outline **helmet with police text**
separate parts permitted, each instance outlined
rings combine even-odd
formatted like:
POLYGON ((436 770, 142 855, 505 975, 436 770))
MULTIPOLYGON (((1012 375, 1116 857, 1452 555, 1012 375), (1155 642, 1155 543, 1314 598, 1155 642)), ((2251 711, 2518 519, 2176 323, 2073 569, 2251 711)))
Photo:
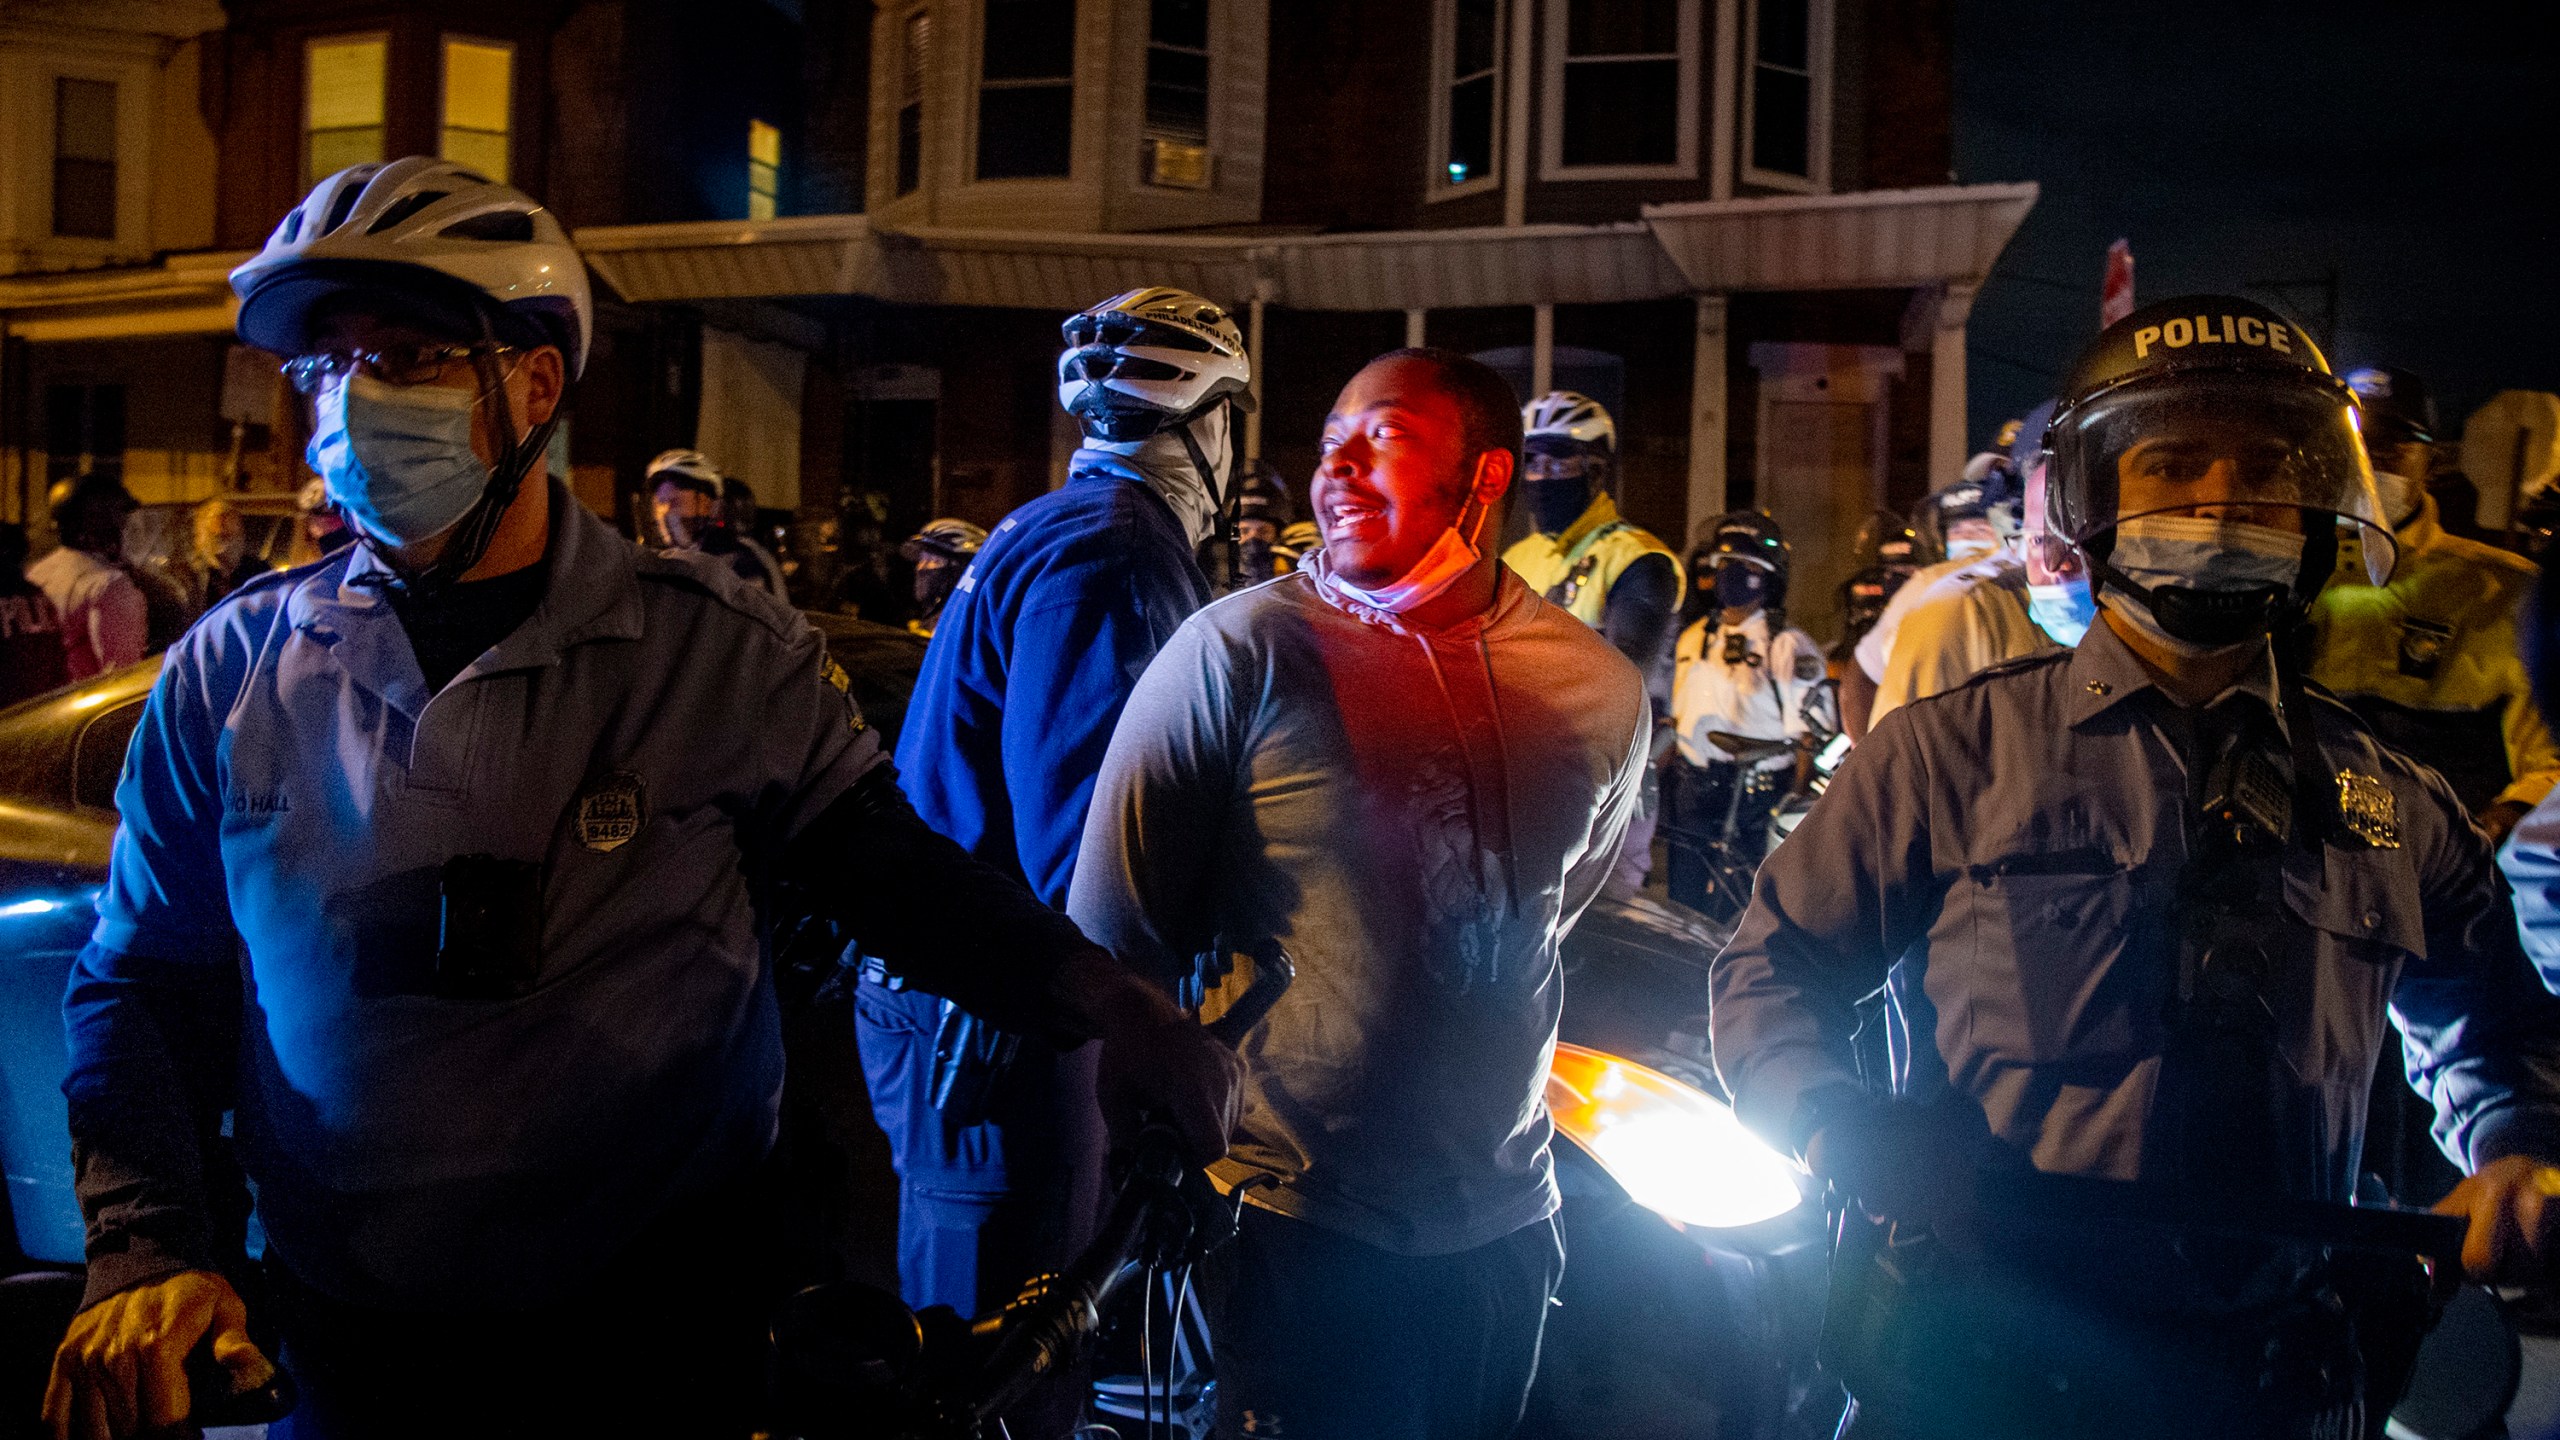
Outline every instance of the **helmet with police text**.
POLYGON ((2432 442, 2436 437, 2437 413, 2433 398, 2424 380, 2412 372, 2391 367, 2367 366, 2348 371, 2344 378, 2361 411, 2363 432, 2374 443, 2432 442))
MULTIPOLYGON (((2342 524, 2359 525, 2368 573, 2377 586, 2388 580, 2397 551, 2360 437, 2356 398, 2300 327, 2264 305, 2238 297, 2205 296, 2166 301, 2137 311, 2104 330, 2069 370, 2046 440, 2051 528, 2085 552, 2099 581, 2141 599, 2172 637, 2210 645, 2284 624, 2330 578, 2342 524), (2158 515, 2165 526, 2229 523, 2229 534, 2260 546, 2273 528, 2227 517, 2235 509, 2245 514, 2292 512, 2284 524, 2303 537, 2291 584, 2145 585, 2127 573, 2118 546, 2127 522, 2158 515)), ((2164 531, 2163 545, 2192 544, 2164 531)))
POLYGON ((1969 465, 1968 477, 1925 495, 1915 511, 1915 529, 1932 554, 1954 559, 1987 553, 2017 536, 2021 529, 2024 494, 2020 478, 2004 457, 1986 455, 1980 458, 1999 462, 1969 465), (1982 522, 1960 534, 1967 522, 1982 522))
POLYGON ((1139 440, 1197 416, 1224 398, 1249 406, 1250 369, 1243 334, 1226 308, 1189 292, 1165 287, 1144 287, 1113 297, 1070 318, 1061 329, 1066 347, 1058 363, 1058 394, 1061 405, 1090 434, 1114 442, 1139 440))
POLYGON ((987 538, 987 532, 981 527, 963 519, 945 517, 934 519, 900 545, 901 554, 910 561, 921 561, 930 555, 944 562, 964 564, 981 549, 987 538))
POLYGON ((1588 452, 1606 456, 1615 455, 1617 429, 1609 412, 1595 400, 1576 392, 1560 390, 1545 394, 1522 408, 1523 448, 1530 452, 1588 452))
POLYGON ((527 195, 448 160, 416 156, 348 167, 322 180, 278 225, 261 252, 229 273, 239 299, 238 334, 251 345, 288 357, 307 350, 314 311, 339 296, 354 295, 439 333, 518 346, 550 345, 560 349, 572 378, 582 371, 592 327, 592 301, 585 264, 555 215, 527 195))

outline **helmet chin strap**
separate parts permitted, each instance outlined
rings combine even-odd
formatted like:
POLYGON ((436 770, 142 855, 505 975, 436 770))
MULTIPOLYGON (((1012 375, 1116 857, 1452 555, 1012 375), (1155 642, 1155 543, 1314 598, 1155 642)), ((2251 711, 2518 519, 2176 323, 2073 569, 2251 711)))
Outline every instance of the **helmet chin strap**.
MULTIPOLYGON (((402 583, 415 594, 434 595, 457 583, 484 558, 533 464, 544 454, 558 421, 557 413, 519 436, 504 381, 493 354, 483 352, 474 362, 486 397, 494 399, 494 416, 500 438, 500 454, 481 496, 449 532, 445 546, 427 566, 413 574, 402 573, 402 583)), ((397 570, 396 562, 368 535, 365 542, 397 570)), ((483 317, 483 338, 494 347, 497 337, 483 317)))
POLYGON ((1228 585, 1230 589, 1240 586, 1242 576, 1235 503, 1240 493, 1241 462, 1232 395, 1217 402, 1228 407, 1227 464, 1223 478, 1212 465, 1194 433, 1192 424, 1205 410, 1186 417, 1174 428, 1213 502, 1214 533, 1227 557, 1228 585))

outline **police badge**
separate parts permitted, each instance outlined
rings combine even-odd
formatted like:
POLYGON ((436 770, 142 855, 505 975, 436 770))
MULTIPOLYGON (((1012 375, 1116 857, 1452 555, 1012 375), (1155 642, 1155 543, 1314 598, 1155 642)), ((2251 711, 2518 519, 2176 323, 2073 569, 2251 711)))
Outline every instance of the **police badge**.
POLYGON ((639 777, 626 772, 614 772, 591 783, 576 799, 574 815, 575 836, 583 847, 598 853, 609 853, 632 840, 645 820, 645 791, 639 777))
POLYGON ((2383 780, 2350 770, 2341 770, 2337 776, 2339 813, 2347 828, 2373 849, 2399 849, 2398 822, 2396 795, 2383 780))

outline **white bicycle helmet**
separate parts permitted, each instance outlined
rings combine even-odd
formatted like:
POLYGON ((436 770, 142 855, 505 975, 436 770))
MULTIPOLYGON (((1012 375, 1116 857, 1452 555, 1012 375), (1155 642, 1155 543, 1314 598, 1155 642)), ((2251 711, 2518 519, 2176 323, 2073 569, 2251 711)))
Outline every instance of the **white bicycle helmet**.
POLYGON ((1575 391, 1552 391, 1522 408, 1524 444, 1533 446, 1542 439, 1551 442, 1567 442, 1614 452, 1616 436, 1614 421, 1607 410, 1596 401, 1575 391))
POLYGON ((1137 440, 1194 417, 1227 396, 1249 406, 1250 369, 1242 333, 1225 307, 1188 292, 1164 287, 1145 287, 1116 296, 1070 318, 1061 329, 1067 346, 1057 366, 1059 403, 1091 432, 1111 441, 1137 440))
POLYGON ((592 329, 592 300, 585 265, 556 216, 529 197, 446 160, 414 156, 383 163, 357 164, 325 178, 282 220, 260 253, 231 272, 229 279, 241 302, 238 331, 248 343, 281 355, 295 355, 307 345, 309 312, 318 301, 352 290, 376 290, 426 304, 456 317, 483 316, 501 327, 500 338, 553 344, 563 352, 572 378, 582 371, 592 329))
POLYGON ((648 463, 643 476, 651 488, 669 481, 720 499, 724 493, 725 475, 701 452, 690 449, 671 449, 661 453, 648 463))

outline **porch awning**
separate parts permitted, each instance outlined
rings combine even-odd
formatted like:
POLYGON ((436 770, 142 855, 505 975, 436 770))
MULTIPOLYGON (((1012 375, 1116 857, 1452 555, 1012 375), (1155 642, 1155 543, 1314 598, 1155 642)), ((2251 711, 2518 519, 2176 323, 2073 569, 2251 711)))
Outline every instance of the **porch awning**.
POLYGON ((1912 287, 1931 283, 1981 284, 2039 195, 2036 184, 2023 183, 1646 206, 1642 213, 1655 238, 1692 289, 1704 292, 1912 287))
POLYGON ((226 333, 233 328, 238 307, 226 280, 230 269, 248 258, 248 252, 195 252, 170 255, 150 264, 30 275, 0 276, 0 317, 12 337, 37 342, 139 338, 166 335, 226 333))
POLYGON ((893 302, 1070 310, 1136 285, 1167 283, 1239 305, 1252 298, 1300 309, 1367 311, 1623 301, 1747 290, 1886 288, 1981 281, 2037 196, 2033 183, 1648 206, 1641 222, 1304 235, 1075 234, 935 228, 882 232, 858 216, 585 229, 574 236, 591 263, 624 299, 636 302, 851 294, 893 302))

